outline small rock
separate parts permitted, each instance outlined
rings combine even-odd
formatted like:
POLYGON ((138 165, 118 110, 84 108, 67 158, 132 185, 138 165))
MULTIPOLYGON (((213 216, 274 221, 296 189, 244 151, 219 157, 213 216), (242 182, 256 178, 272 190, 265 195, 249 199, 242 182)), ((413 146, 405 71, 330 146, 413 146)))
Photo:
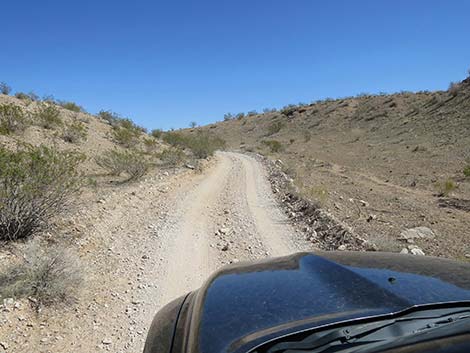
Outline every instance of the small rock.
POLYGON ((417 227, 415 228, 408 229, 406 230, 401 232, 401 238, 405 240, 409 240, 420 239, 424 238, 431 239, 435 237, 435 236, 434 232, 430 229, 426 227, 417 227))
POLYGON ((8 350, 8 346, 9 347, 7 343, 5 342, 0 342, 0 348, 1 346, 4 350, 8 350))
POLYGON ((224 234, 225 234, 225 235, 229 233, 229 229, 227 228, 220 228, 219 231, 219 233, 224 234))
POLYGON ((366 201, 362 200, 359 200, 359 201, 363 207, 368 207, 369 205, 366 201))
POLYGON ((108 345, 112 344, 112 340, 108 339, 110 338, 106 338, 102 340, 102 344, 107 345, 108 345))
POLYGON ((221 250, 223 251, 227 251, 229 248, 229 244, 228 243, 224 245, 221 250))
POLYGON ((341 245, 337 248, 337 250, 342 251, 343 251, 347 250, 347 246, 343 244, 341 245))
POLYGON ((193 165, 189 164, 185 164, 185 167, 189 169, 194 170, 195 168, 193 165))
POLYGON ((421 256, 425 256, 425 254, 422 249, 416 247, 416 248, 411 249, 411 254, 421 256))
POLYGON ((400 252, 400 254, 409 254, 409 250, 407 248, 403 248, 400 252))
POLYGON ((233 259, 229 262, 233 264, 234 263, 238 263, 239 261, 239 260, 235 258, 233 259))
POLYGON ((104 204, 107 202, 103 199, 100 199, 96 202, 100 204, 104 204))
POLYGON ((377 217, 377 216, 372 214, 370 215, 369 215, 366 221, 368 222, 372 222, 371 221, 376 219, 377 217))

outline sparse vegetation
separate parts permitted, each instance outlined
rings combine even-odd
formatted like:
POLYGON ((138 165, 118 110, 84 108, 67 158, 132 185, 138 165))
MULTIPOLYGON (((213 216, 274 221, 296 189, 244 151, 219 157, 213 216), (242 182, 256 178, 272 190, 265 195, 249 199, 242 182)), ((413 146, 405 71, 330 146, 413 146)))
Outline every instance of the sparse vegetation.
POLYGON ((42 145, 38 147, 25 146, 14 152, 0 146, 0 240, 14 240, 27 238, 46 228, 53 217, 61 213, 69 203, 72 195, 80 189, 82 179, 77 169, 78 165, 83 161, 83 156, 73 152, 60 152, 42 145))
POLYGON ((449 94, 454 97, 458 95, 460 89, 460 85, 458 83, 452 82, 451 82, 448 89, 449 94))
POLYGON ((325 187, 321 186, 312 186, 308 191, 308 196, 312 198, 316 201, 320 203, 322 205, 324 205, 328 198, 328 191, 325 187))
POLYGON ((122 126, 118 126, 113 129, 113 137, 116 142, 121 145, 128 148, 136 144, 141 133, 140 131, 134 128, 129 128, 126 123, 126 127, 122 126))
POLYGON ((149 153, 155 152, 158 146, 158 143, 156 139, 152 137, 147 137, 149 138, 144 138, 144 140, 143 141, 146 152, 149 153))
POLYGON ((4 298, 10 297, 17 298, 31 298, 35 301, 37 305, 47 305, 72 302, 75 298, 78 290, 83 280, 83 276, 81 270, 80 260, 76 254, 70 250, 58 245, 41 245, 37 239, 27 244, 20 262, 9 266, 0 275, 0 296, 4 298))
POLYGON ((63 122, 61 118, 59 109, 55 106, 44 102, 33 116, 33 122, 46 129, 54 129, 62 126, 63 122))
POLYGON ((283 150, 283 146, 282 145, 279 141, 275 140, 263 140, 262 143, 268 147, 272 153, 277 153, 283 150))
POLYGON ((73 102, 69 102, 65 101, 63 102, 59 102, 59 105, 68 110, 75 112, 84 112, 84 109, 80 106, 73 102))
POLYGON ((438 193, 438 196, 442 196, 446 197, 450 195, 449 194, 457 188, 456 182, 451 179, 447 179, 447 180, 441 182, 437 182, 436 184, 436 188, 438 193))
POLYGON ((119 176, 123 174, 128 175, 126 181, 135 180, 145 175, 148 171, 150 167, 150 163, 142 153, 134 150, 128 151, 108 150, 101 156, 95 158, 96 163, 101 167, 107 171, 110 175, 119 176))
POLYGON ((18 106, 11 104, 0 105, 0 134, 9 135, 7 134, 22 132, 25 130, 27 123, 27 119, 23 110, 18 106))
POLYGON ((266 136, 270 136, 277 133, 284 127, 284 123, 280 121, 275 121, 277 122, 273 122, 268 126, 268 130, 266 136))
POLYGON ((463 170, 463 173, 466 178, 470 178, 470 164, 469 164, 465 166, 463 170))
POLYGON ((281 109, 281 113, 287 116, 289 116, 293 115, 295 111, 299 108, 292 104, 289 104, 281 109))
POLYGON ((73 122, 65 125, 65 127, 62 133, 62 137, 64 141, 71 143, 78 143, 78 142, 86 140, 87 136, 87 130, 84 124, 79 121, 75 121, 73 122))
POLYGON ((191 128, 195 128, 197 125, 198 124, 194 121, 192 121, 189 123, 189 127, 191 128))
POLYGON ((234 117, 231 113, 227 113, 225 114, 224 115, 223 120, 226 121, 232 120, 234 117))
POLYGON ((253 110, 251 111, 250 111, 247 113, 248 117, 252 117, 258 115, 257 111, 253 110))
POLYGON ((212 155, 217 149, 221 149, 225 148, 225 141, 215 136, 205 133, 199 133, 195 135, 189 135, 178 132, 168 132, 163 135, 163 140, 167 143, 174 147, 178 147, 185 148, 189 149, 196 158, 206 158, 212 155))
POLYGON ((172 147, 161 152, 158 156, 163 166, 174 168, 179 166, 180 165, 185 161, 186 157, 184 153, 181 149, 176 147, 172 147))
POLYGON ((0 93, 5 95, 9 95, 11 91, 11 87, 4 82, 0 82, 0 93))
POLYGON ((160 129, 153 129, 151 132, 151 136, 152 136, 157 139, 160 139, 162 137, 163 131, 160 129))

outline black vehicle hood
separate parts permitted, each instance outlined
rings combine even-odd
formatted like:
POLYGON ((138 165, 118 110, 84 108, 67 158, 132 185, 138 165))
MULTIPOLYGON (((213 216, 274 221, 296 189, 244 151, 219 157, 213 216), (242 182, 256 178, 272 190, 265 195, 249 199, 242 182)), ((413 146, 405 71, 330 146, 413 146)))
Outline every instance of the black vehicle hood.
POLYGON ((453 261, 435 258, 383 253, 352 253, 324 252, 315 254, 305 253, 254 263, 240 264, 224 268, 212 276, 203 287, 190 296, 190 308, 185 319, 185 345, 188 352, 216 353, 231 352, 246 352, 260 344, 278 336, 344 321, 393 314, 416 307, 442 303, 465 302, 470 305, 470 265, 453 261))

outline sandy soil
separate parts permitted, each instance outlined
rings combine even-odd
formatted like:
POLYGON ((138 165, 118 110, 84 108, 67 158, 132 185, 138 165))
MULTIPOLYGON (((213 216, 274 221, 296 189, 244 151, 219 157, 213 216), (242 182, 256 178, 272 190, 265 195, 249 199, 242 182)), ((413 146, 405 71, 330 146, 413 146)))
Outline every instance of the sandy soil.
POLYGON ((81 234, 77 241, 82 259, 87 268, 87 283, 77 305, 64 308, 46 308, 39 314, 34 313, 27 302, 19 302, 16 308, 6 306, 0 314, 1 351, 14 352, 92 352, 96 351, 137 352, 142 351, 147 329, 156 311, 169 301, 199 286, 215 270, 228 263, 280 255, 314 248, 288 222, 275 200, 263 166, 254 158, 235 153, 219 152, 200 174, 189 171, 175 175, 155 175, 137 184, 104 190, 92 195, 96 200, 91 206, 83 207, 75 221, 81 234))

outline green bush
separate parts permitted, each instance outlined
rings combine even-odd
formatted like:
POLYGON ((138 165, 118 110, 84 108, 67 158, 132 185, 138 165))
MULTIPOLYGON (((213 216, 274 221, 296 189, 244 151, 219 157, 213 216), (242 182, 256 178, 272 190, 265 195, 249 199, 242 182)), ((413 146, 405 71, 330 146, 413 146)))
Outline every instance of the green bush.
POLYGON ((234 118, 233 114, 229 113, 225 113, 227 114, 224 114, 223 120, 226 121, 232 120, 234 118))
POLYGON ((225 148, 225 141, 222 139, 212 135, 205 133, 199 133, 195 135, 190 135, 179 132, 168 132, 163 135, 163 140, 167 143, 174 147, 178 147, 185 148, 189 149, 196 158, 206 158, 212 155, 217 149, 221 149, 225 148))
POLYGON ((31 100, 29 96, 28 95, 28 94, 21 92, 16 92, 14 96, 18 99, 22 100, 29 101, 31 100))
POLYGON ((299 108, 292 104, 289 104, 281 109, 281 113, 287 116, 290 116, 294 114, 294 112, 298 110, 298 109, 299 108))
POLYGON ((87 130, 84 124, 79 121, 75 121, 73 122, 65 125, 65 127, 62 133, 62 137, 64 141, 71 143, 77 143, 81 141, 85 141, 87 138, 87 130))
POLYGON ((154 129, 151 131, 151 135, 155 138, 160 139, 163 133, 164 132, 160 129, 154 129))
POLYGON ((61 213, 70 201, 71 197, 81 186, 81 176, 78 171, 78 166, 83 160, 83 156, 72 152, 60 152, 42 145, 38 147, 25 146, 15 151, 10 151, 0 146, 0 240, 15 240, 29 237, 46 228, 53 217, 61 213))
POLYGON ((112 112, 108 110, 108 111, 101 110, 97 115, 99 118, 103 119, 109 123, 112 127, 117 127, 119 124, 119 122, 121 119, 117 113, 112 112))
POLYGON ((62 126, 63 122, 60 116, 60 110, 55 106, 50 104, 44 103, 39 108, 33 116, 34 122, 40 126, 46 129, 54 129, 62 126))
POLYGON ((126 151, 110 150, 105 152, 102 156, 97 157, 95 160, 98 165, 109 172, 111 175, 118 176, 125 173, 128 177, 125 181, 135 180, 145 175, 148 171, 150 167, 150 164, 143 154, 137 151, 126 151))
POLYGON ((275 140, 263 140, 262 143, 267 146, 270 150, 271 152, 275 153, 279 152, 283 150, 283 146, 282 145, 279 141, 275 140))
POLYGON ((170 167, 174 168, 181 165, 185 160, 186 159, 186 155, 184 153, 180 148, 172 147, 161 152, 158 156, 163 166, 170 167))
POLYGON ((0 93, 5 95, 9 95, 11 91, 11 87, 9 86, 4 82, 0 82, 0 93))
POLYGON ((20 262, 7 267, 0 275, 0 296, 4 298, 12 297, 15 298, 33 298, 37 306, 57 304, 70 302, 76 299, 76 295, 79 288, 83 281, 80 261, 77 255, 69 249, 55 245, 42 245, 36 240, 28 243, 20 262))
POLYGON ((470 178, 470 163, 469 165, 465 166, 463 170, 463 173, 466 178, 470 178))
POLYGON ((277 122, 272 122, 268 127, 267 136, 270 136, 279 132, 284 126, 283 122, 279 121, 275 121, 277 122))
POLYGON ((4 104, 0 106, 0 134, 4 134, 7 135, 13 133, 23 132, 25 130, 27 123, 27 119, 23 110, 18 106, 11 104, 4 104))
POLYGON ((140 132, 133 130, 121 127, 118 127, 112 130, 114 131, 112 132, 114 140, 119 144, 127 148, 131 147, 137 143, 140 132))
POLYGON ((66 102, 59 102, 59 105, 64 108, 71 111, 76 112, 84 112, 84 109, 80 106, 73 102, 69 102, 65 101, 66 102))

